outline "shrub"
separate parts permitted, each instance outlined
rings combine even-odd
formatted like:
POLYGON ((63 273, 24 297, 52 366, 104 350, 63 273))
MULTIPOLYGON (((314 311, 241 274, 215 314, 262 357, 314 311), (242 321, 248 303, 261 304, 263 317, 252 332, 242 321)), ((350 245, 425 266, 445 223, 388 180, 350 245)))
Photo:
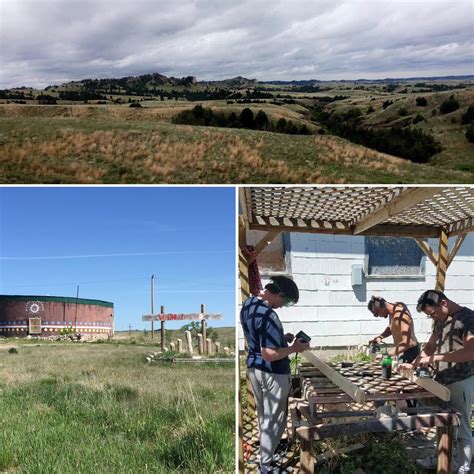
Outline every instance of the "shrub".
POLYGON ((425 121, 424 117, 422 115, 418 114, 413 118, 413 123, 414 125, 420 122, 425 121))
POLYGON ((459 107, 459 103, 457 99, 452 95, 451 95, 449 99, 447 99, 441 103, 440 108, 440 112, 443 114, 447 114, 452 112, 458 109, 459 107))
POLYGON ((244 108, 241 113, 239 117, 239 120, 244 128, 250 129, 254 129, 255 127, 255 122, 253 113, 251 109, 249 108, 244 108))
POLYGON ((38 103, 41 105, 56 105, 57 103, 57 99, 52 96, 46 94, 42 94, 37 96, 38 103))
POLYGON ((400 108, 398 112, 399 116, 407 116, 408 114, 408 112, 406 108, 405 107, 401 107, 403 108, 400 108))
POLYGON ((372 113, 373 113, 375 109, 374 108, 373 106, 369 106, 367 110, 367 114, 372 113))
POLYGON ((474 105, 470 105, 467 110, 466 113, 463 114, 461 118, 461 124, 464 125, 472 123, 474 120, 474 105))
POLYGON ((259 111, 255 117, 255 128, 258 130, 268 130, 269 128, 269 120, 265 112, 261 110, 259 110, 259 111))
POLYGON ((13 347, 9 349, 8 352, 8 353, 13 354, 17 354, 18 352, 19 351, 15 348, 13 347))
POLYGON ((427 106, 427 99, 424 97, 417 97, 416 100, 416 105, 422 107, 427 106))
POLYGON ((141 104, 137 102, 134 102, 130 104, 129 107, 136 108, 142 108, 141 104))
POLYGON ((470 143, 474 143, 474 124, 471 124, 468 128, 466 132, 465 136, 470 143))
POLYGON ((393 101, 389 100, 383 102, 382 106, 384 110, 388 107, 393 104, 393 101))

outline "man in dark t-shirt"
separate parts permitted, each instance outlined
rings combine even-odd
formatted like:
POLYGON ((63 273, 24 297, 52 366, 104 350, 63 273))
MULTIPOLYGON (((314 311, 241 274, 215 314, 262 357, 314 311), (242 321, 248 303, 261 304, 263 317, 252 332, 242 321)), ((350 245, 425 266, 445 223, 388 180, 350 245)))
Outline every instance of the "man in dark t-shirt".
POLYGON ((289 347, 294 338, 292 334, 284 334, 283 328, 278 316, 274 310, 283 306, 291 306, 299 300, 299 292, 297 286, 290 278, 283 276, 275 276, 258 297, 250 297, 243 304, 240 315, 240 319, 247 344, 247 370, 254 394, 260 434, 260 473, 271 473, 274 454, 286 426, 287 406, 287 401, 291 384, 291 376, 289 354, 301 352, 309 348, 309 344, 296 339, 289 347))
MULTIPOLYGON (((435 320, 433 333, 421 353, 414 362, 413 366, 435 367, 435 380, 447 386, 451 390, 450 405, 460 413, 460 424, 457 434, 458 449, 457 458, 457 472, 460 474, 469 472, 472 455, 472 432, 470 423, 474 393, 474 312, 467 307, 463 307, 448 299, 445 294, 439 291, 430 290, 423 293, 418 300, 417 310, 426 314, 435 320)), ((420 462, 421 467, 430 467, 427 463, 420 462)))

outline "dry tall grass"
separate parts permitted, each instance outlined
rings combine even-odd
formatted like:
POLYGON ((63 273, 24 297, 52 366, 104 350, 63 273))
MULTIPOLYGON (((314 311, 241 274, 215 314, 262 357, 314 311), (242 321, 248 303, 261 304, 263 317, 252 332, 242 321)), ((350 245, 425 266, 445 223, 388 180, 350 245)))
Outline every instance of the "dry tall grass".
POLYGON ((101 183, 110 171, 112 165, 119 169, 120 179, 126 182, 133 181, 140 177, 148 182, 208 182, 213 180, 221 182, 271 182, 316 183, 324 181, 319 171, 308 172, 302 167, 292 167, 285 161, 277 159, 264 159, 262 155, 264 144, 262 140, 255 146, 234 135, 206 131, 201 139, 191 141, 192 127, 182 127, 183 133, 189 132, 189 141, 177 141, 166 138, 160 132, 143 133, 139 131, 98 131, 87 133, 64 129, 60 131, 59 136, 46 141, 34 140, 27 140, 20 144, 8 143, 0 147, 0 163, 14 163, 18 167, 24 167, 38 176, 60 176, 65 181, 84 183, 101 183))
POLYGON ((382 171, 392 174, 400 175, 403 167, 407 165, 407 161, 393 156, 375 151, 362 147, 358 147, 346 142, 344 142, 334 137, 318 136, 314 139, 316 144, 322 151, 318 158, 322 161, 328 163, 336 160, 342 164, 349 166, 359 166, 365 168, 382 171))

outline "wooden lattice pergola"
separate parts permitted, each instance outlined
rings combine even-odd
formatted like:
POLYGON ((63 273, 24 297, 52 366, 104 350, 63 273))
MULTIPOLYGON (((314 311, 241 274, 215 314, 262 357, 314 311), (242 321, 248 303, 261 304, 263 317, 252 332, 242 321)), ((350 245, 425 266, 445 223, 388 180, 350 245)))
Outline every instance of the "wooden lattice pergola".
MULTIPOLYGON (((282 232, 321 233, 342 235, 408 237, 414 239, 436 268, 436 289, 444 291, 447 270, 469 232, 474 231, 474 187, 465 186, 395 187, 381 186, 267 187, 245 187, 240 189, 239 248, 247 246, 247 230, 258 230, 267 232, 255 246, 257 256, 282 232), (436 250, 427 243, 427 238, 435 238, 439 241, 436 250), (450 238, 455 238, 454 244, 449 252, 448 243, 450 238)), ((239 251, 239 269, 242 301, 249 296, 248 261, 243 253, 239 251)), ((242 443, 239 443, 239 471, 243 472, 243 460, 242 443)))

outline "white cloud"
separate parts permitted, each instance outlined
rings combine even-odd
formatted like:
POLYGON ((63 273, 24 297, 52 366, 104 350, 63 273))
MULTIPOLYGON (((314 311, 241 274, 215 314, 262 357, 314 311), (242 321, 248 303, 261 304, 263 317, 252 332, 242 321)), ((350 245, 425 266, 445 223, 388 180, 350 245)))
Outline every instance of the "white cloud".
POLYGON ((410 76, 424 75, 473 74, 473 3, 469 0, 371 0, 327 0, 315 2, 311 0, 246 0, 238 2, 227 0, 134 0, 2 0, 0 15, 0 42, 1 56, 0 87, 19 85, 43 86, 86 77, 112 77, 157 72, 173 76, 195 75, 200 79, 216 79, 242 75, 262 80, 283 79, 380 78, 402 74, 410 76))

